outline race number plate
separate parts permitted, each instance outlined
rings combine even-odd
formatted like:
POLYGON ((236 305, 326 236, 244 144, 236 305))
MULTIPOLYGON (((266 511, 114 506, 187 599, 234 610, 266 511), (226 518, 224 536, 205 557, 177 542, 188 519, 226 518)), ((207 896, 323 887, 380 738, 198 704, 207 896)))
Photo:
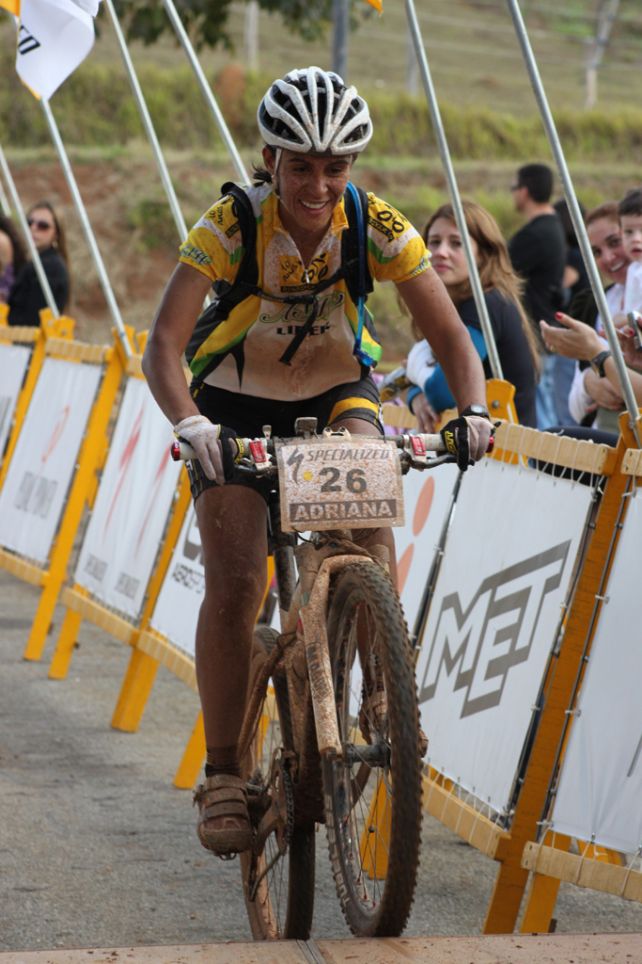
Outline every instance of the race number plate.
POLYGON ((293 440, 277 445, 277 461, 280 483, 281 525, 285 531, 298 531, 404 525, 402 482, 398 454, 395 446, 381 439, 357 437, 348 440, 331 436, 304 440, 293 440))

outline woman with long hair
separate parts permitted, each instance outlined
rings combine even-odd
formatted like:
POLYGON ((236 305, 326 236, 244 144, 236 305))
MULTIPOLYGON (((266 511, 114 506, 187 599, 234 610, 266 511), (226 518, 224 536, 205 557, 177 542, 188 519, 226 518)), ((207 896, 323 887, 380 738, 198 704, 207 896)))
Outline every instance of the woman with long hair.
MULTIPOLYGON (((505 240, 494 217, 478 203, 466 199, 462 205, 504 377, 516 387, 515 406, 520 424, 536 426, 535 393, 539 360, 535 339, 521 303, 521 282, 512 268, 505 240)), ((465 253, 452 206, 448 203, 441 206, 431 217, 422 233, 430 251, 433 268, 441 278, 483 362, 487 379, 492 377, 487 350, 473 296, 465 253)), ((432 431, 441 412, 452 407, 454 403, 441 367, 435 364, 429 345, 420 341, 411 351, 408 358, 407 375, 416 387, 409 390, 408 403, 424 431, 432 431)))
MULTIPOLYGON (((32 206, 28 212, 27 219, 33 240, 38 253, 53 296, 59 311, 63 313, 69 301, 70 285, 66 240, 64 228, 50 201, 43 200, 32 206)), ((46 307, 47 303, 33 263, 27 262, 17 274, 9 296, 9 325, 37 326, 40 322, 40 310, 46 307)))

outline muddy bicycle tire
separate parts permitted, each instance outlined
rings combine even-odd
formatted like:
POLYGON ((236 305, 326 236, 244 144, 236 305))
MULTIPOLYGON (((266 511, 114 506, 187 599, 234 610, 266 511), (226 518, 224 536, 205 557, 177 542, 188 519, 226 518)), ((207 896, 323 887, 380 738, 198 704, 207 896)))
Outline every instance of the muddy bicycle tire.
MULTIPOLYGON (((240 860, 245 904, 253 937, 258 940, 294 939, 305 940, 309 937, 313 917, 315 872, 315 824, 300 826, 295 823, 286 851, 259 884, 255 896, 251 896, 252 882, 257 871, 261 872, 274 854, 277 846, 272 834, 268 839, 262 852, 254 856, 248 853, 240 854, 240 860)), ((272 679, 274 698, 267 694, 255 738, 252 742, 251 757, 245 767, 252 783, 267 785, 270 759, 274 750, 280 747, 286 750, 292 750, 292 730, 286 678, 284 674, 276 672, 272 679)), ((276 644, 277 632, 267 627, 259 627, 254 634, 254 648, 259 651, 259 658, 268 656, 276 644)))
POLYGON ((387 574, 374 566, 348 565, 334 579, 327 619, 328 636, 342 749, 349 747, 344 759, 324 758, 323 781, 329 853, 339 900, 349 928, 358 936, 397 936, 403 931, 413 902, 420 851, 422 811, 421 804, 422 785, 417 694, 408 633, 398 597, 387 574))

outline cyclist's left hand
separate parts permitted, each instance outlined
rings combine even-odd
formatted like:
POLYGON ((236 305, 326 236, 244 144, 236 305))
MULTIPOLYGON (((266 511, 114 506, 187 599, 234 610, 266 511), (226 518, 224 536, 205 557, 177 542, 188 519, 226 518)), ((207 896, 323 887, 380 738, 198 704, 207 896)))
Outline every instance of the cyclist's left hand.
POLYGON ((440 432, 447 451, 456 458, 458 467, 462 471, 466 471, 469 465, 481 459, 489 449, 493 426, 490 420, 482 416, 468 415, 453 419, 444 425, 440 432))
POLYGON ((490 420, 479 416, 466 416, 465 419, 468 424, 468 435, 469 453, 471 461, 476 462, 483 458, 489 449, 490 441, 491 437, 494 433, 494 427, 490 420))

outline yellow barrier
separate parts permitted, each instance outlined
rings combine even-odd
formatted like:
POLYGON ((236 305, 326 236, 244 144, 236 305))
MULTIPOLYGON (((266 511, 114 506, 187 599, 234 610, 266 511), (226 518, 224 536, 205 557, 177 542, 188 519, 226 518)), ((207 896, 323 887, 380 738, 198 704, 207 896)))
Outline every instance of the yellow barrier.
MULTIPOLYGON (((80 624, 84 619, 103 629, 115 638, 132 648, 131 656, 112 719, 112 727, 128 732, 134 732, 139 724, 158 669, 158 662, 138 647, 139 637, 146 631, 189 504, 189 487, 186 472, 182 471, 177 498, 169 518, 167 530, 161 546, 161 550, 148 584, 143 610, 137 623, 112 611, 106 606, 92 598, 86 589, 76 584, 63 590, 61 601, 67 608, 50 666, 49 678, 60 680, 67 675, 80 624)), ((130 377, 142 378, 139 354, 126 361, 125 373, 130 377)))

